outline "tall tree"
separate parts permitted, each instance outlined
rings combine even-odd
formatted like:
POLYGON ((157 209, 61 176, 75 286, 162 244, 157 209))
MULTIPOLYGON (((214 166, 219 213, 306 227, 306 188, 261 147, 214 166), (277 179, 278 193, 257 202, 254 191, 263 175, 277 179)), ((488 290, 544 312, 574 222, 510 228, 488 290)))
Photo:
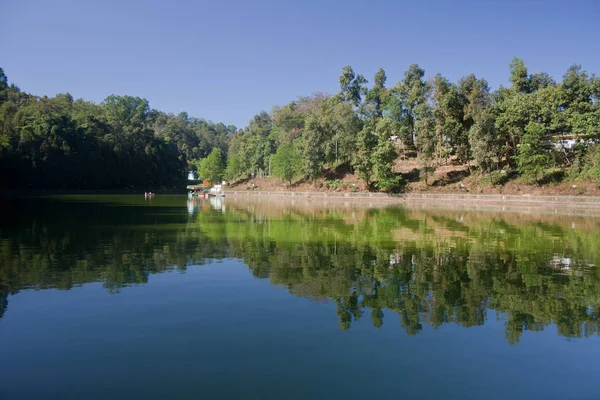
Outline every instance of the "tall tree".
POLYGON ((388 118, 392 121, 394 130, 398 133, 406 145, 411 146, 415 146, 417 135, 417 127, 419 119, 427 112, 428 102, 431 87, 424 79, 425 71, 416 64, 412 64, 405 73, 403 80, 390 90, 390 95, 386 104, 386 110, 388 114, 388 118))
POLYGON ((545 142, 544 137, 546 133, 542 125, 534 123, 529 123, 526 128, 524 136, 519 148, 516 160, 518 167, 518 171, 525 177, 531 180, 538 181, 547 169, 553 165, 553 158, 549 150, 543 146, 545 142))
POLYGON ((214 184, 219 184, 223 176, 224 170, 224 162, 222 153, 219 148, 214 148, 208 156, 200 161, 197 172, 199 177, 204 180, 208 180, 210 182, 214 184))
POLYGON ((401 178, 393 172, 393 164, 397 156, 397 150, 395 145, 391 138, 393 133, 391 121, 384 119, 380 119, 376 126, 377 143, 372 154, 373 172, 373 176, 375 180, 375 186, 380 190, 387 192, 397 189, 401 182, 401 178))
POLYGON ((361 179, 363 179, 367 187, 370 185, 373 173, 373 152, 378 142, 378 138, 372 123, 366 123, 361 131, 359 132, 357 140, 357 148, 352 161, 354 169, 361 179))
POLYGON ((383 112, 382 108, 387 98, 387 91, 385 84, 387 79, 386 74, 383 68, 380 68, 376 73, 374 77, 374 86, 367 92, 365 100, 365 109, 362 113, 366 115, 369 118, 376 119, 382 117, 383 112))
POLYGON ((326 140, 326 134, 324 131, 323 127, 319 122, 318 117, 314 115, 310 115, 307 119, 305 125, 305 131, 302 142, 302 150, 304 162, 303 168, 303 172, 306 177, 313 180, 319 177, 326 162, 326 158, 324 148, 326 140))
POLYGON ((528 93, 530 90, 528 71, 525 65, 523 60, 515 56, 509 65, 510 71, 510 80, 516 92, 521 93, 528 93))
POLYGON ((275 154, 271 156, 272 170, 273 175, 279 177, 290 185, 292 184, 292 180, 300 174, 302 170, 302 161, 301 154, 294 143, 279 146, 275 154))
POLYGON ((367 94, 367 89, 366 84, 369 82, 360 74, 356 75, 351 66, 347 65, 342 68, 342 73, 339 78, 340 90, 339 96, 344 101, 356 107, 360 105, 363 96, 367 94))

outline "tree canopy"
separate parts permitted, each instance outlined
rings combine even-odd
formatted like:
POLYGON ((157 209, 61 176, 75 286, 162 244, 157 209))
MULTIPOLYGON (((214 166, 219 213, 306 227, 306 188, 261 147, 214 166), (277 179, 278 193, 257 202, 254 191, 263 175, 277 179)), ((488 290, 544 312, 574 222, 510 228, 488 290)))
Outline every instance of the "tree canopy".
POLYGON ((326 175, 326 171, 342 167, 355 173, 371 188, 384 191, 398 189, 404 178, 394 171, 397 158, 416 157, 420 164, 420 171, 425 181, 437 167, 452 163, 466 164, 468 169, 485 173, 501 170, 523 175, 527 180, 538 181, 553 168, 570 168, 577 159, 578 172, 592 176, 589 172, 593 167, 592 159, 570 147, 562 149, 556 137, 579 134, 579 142, 585 144, 584 154, 593 150, 600 138, 600 79, 577 65, 570 67, 560 83, 544 72, 530 73, 521 58, 514 58, 507 67, 511 86, 491 91, 486 79, 470 74, 453 83, 439 73, 428 79, 425 69, 416 64, 410 65, 401 81, 386 88, 387 74, 381 67, 376 73, 370 88, 366 79, 349 65, 343 67, 339 79, 340 91, 332 96, 319 94, 302 98, 275 109, 269 114, 262 112, 232 140, 229 150, 228 170, 230 178, 272 175, 281 176, 265 163, 265 153, 276 154, 279 147, 293 144, 300 151, 302 160, 297 162, 300 174, 306 179, 313 180, 326 175), (271 122, 260 135, 255 128, 258 120, 271 122))
POLYGON ((199 160, 197 172, 200 179, 206 180, 214 184, 218 184, 223 177, 224 173, 224 162, 222 152, 219 148, 214 148, 213 150, 206 158, 199 160))
POLYGON ((404 177, 397 172, 396 162, 411 157, 418 161, 425 182, 435 168, 454 163, 466 165, 468 170, 486 174, 499 169, 539 181, 556 167, 587 178, 594 177, 595 158, 586 154, 597 154, 596 146, 600 140, 600 78, 577 65, 570 66, 559 82, 544 72, 530 73, 523 59, 515 58, 506 66, 511 85, 492 91, 485 79, 469 74, 453 82, 438 73, 431 76, 417 64, 410 65, 399 82, 389 85, 385 69, 381 68, 374 74, 372 85, 349 65, 344 66, 339 77, 339 91, 331 95, 319 93, 259 113, 242 129, 191 117, 184 113, 173 115, 150 108, 147 100, 138 97, 109 95, 100 105, 74 98, 67 92, 51 98, 26 94, 9 81, 0 68, 0 186, 5 187, 63 188, 115 188, 151 185, 160 186, 177 185, 186 177, 185 171, 219 148, 226 168, 220 175, 232 180, 275 175, 289 181, 289 175, 311 181, 327 176, 328 169, 356 173, 371 189, 388 191, 401 188, 404 177), (278 151, 283 147, 280 154, 295 149, 284 174, 278 151), (566 134, 578 140, 575 146, 561 147, 559 139, 566 134))
POLYGON ((110 95, 100 104, 74 99, 69 93, 59 94, 52 98, 35 96, 22 92, 17 86, 9 85, 4 71, 0 69, 0 187, 8 188, 63 189, 106 189, 140 187, 173 187, 184 181, 191 164, 196 160, 207 157, 215 148, 226 154, 231 136, 235 131, 235 127, 190 117, 185 113, 174 115, 151 109, 147 100, 138 97, 110 95))

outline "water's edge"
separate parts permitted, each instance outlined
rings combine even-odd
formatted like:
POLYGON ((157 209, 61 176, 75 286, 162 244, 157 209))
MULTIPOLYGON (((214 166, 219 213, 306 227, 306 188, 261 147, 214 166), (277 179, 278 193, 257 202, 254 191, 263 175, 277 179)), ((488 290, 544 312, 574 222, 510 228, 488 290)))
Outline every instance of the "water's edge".
POLYGON ((465 194, 419 194, 415 193, 405 194, 318 192, 249 191, 225 191, 226 197, 241 198, 258 198, 299 201, 307 201, 314 204, 314 200, 318 200, 318 204, 326 205, 330 202, 335 203, 341 202, 373 206, 377 205, 402 204, 410 207, 461 210, 518 212, 531 213, 540 213, 595 216, 600 216, 600 196, 553 196, 515 195, 465 194))
POLYGON ((600 196, 561 196, 515 195, 475 194, 444 194, 418 193, 398 194, 376 193, 355 193, 333 192, 304 192, 282 191, 225 191, 226 195, 237 196, 291 197, 325 198, 330 199, 358 200, 397 202, 422 201, 462 201, 482 203, 510 203, 537 204, 541 205, 548 204, 559 204, 562 206, 577 206, 582 205, 589 206, 600 207, 600 196))

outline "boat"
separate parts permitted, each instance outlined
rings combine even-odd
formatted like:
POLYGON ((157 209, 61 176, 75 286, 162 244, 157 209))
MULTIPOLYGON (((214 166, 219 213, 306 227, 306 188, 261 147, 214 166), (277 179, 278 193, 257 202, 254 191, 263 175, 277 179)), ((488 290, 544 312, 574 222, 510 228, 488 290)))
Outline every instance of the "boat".
POLYGON ((207 194, 208 196, 215 197, 223 197, 225 196, 222 190, 222 185, 213 185, 215 186, 211 187, 207 194))

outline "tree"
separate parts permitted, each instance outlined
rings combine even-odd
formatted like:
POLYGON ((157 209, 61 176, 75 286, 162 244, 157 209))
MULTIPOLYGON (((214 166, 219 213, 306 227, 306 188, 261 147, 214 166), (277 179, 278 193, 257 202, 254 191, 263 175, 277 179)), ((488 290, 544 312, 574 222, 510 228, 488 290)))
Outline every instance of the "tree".
POLYGON ((278 177, 287 182, 291 185, 293 178, 297 177, 301 173, 302 167, 302 161, 301 154, 294 143, 280 146, 277 150, 275 154, 271 156, 272 172, 273 175, 278 177))
POLYGON ((224 169, 224 165, 222 153, 219 148, 215 148, 208 156, 200 161, 199 167, 197 171, 200 178, 207 180, 212 183, 215 184, 219 182, 223 176, 224 169))
POLYGON ((340 89, 339 96, 342 100, 356 107, 360 105, 362 98, 367 92, 366 84, 368 82, 361 73, 357 76, 350 65, 345 65, 342 70, 342 73, 339 78, 340 89))
POLYGON ((234 180, 244 174, 244 169, 242 161, 239 155, 235 153, 231 153, 227 159, 226 166, 224 173, 225 178, 229 180, 234 180))
POLYGON ((401 181, 399 177, 393 173, 392 169, 394 161, 397 157, 396 147, 394 143, 391 139, 392 125, 390 121, 385 119, 380 119, 376 126, 377 142, 372 155, 373 171, 373 176, 375 180, 375 186, 380 190, 387 192, 392 191, 400 185, 401 181))
POLYGON ((502 150, 502 143, 495 126, 496 119, 494 114, 490 110, 492 99, 487 81, 481 78, 477 78, 474 74, 471 74, 459 80, 458 90, 464 102, 463 121, 463 128, 467 130, 470 150, 469 152, 475 160, 481 172, 489 172, 499 166, 499 156, 502 150))
POLYGON ((416 64, 412 64, 404 75, 404 79, 393 87, 390 91, 386 104, 387 117, 393 122, 394 129, 408 146, 415 145, 417 137, 417 127, 418 121, 426 111, 428 99, 430 93, 431 87, 424 79, 425 71, 416 64))
POLYGON ((457 85, 450 82, 438 73, 433 80, 432 113, 434 120, 434 127, 436 139, 436 155, 438 159, 447 159, 452 154, 456 154, 458 160, 464 163, 469 161, 470 157, 470 150, 468 140, 468 130, 464 123, 464 111, 466 100, 460 93, 457 85))
POLYGON ((469 131, 469 141, 473 156, 479 168, 482 173, 490 172, 498 168, 500 161, 500 153, 502 144, 499 137, 496 132, 494 116, 488 112, 484 112, 478 115, 474 123, 469 131))
POLYGON ((556 86, 556 83, 553 78, 543 71, 542 73, 532 74, 529 78, 529 89, 533 92, 543 89, 550 86, 556 86))
POLYGON ((250 173, 261 176, 269 173, 269 161, 270 157, 275 151, 275 140, 271 134, 273 129, 271 117, 267 112, 263 111, 253 118, 245 129, 245 132, 248 136, 243 156, 249 160, 250 173))
POLYGON ((3 69, 0 66, 0 91, 3 91, 7 89, 8 87, 8 80, 6 74, 5 74, 3 69))
POLYGON ((326 162, 333 166, 346 163, 350 163, 352 159, 352 155, 356 150, 356 137, 362 126, 362 122, 359 119, 356 113, 350 104, 344 102, 340 102, 337 98, 333 97, 323 102, 314 110, 318 115, 318 119, 325 136, 324 149, 326 162))
POLYGON ((542 125, 535 123, 530 123, 527 126, 518 151, 518 155, 515 157, 518 167, 518 171, 526 178, 537 182, 543 175, 547 168, 551 167, 553 163, 553 158, 550 152, 544 146, 546 131, 542 125))
POLYGON ((305 131, 302 142, 303 168, 304 175, 308 178, 314 180, 320 175, 326 160, 324 149, 324 145, 326 140, 326 136, 322 125, 320 125, 317 117, 312 115, 307 118, 305 126, 305 131))
POLYGON ((509 65, 510 71, 510 80, 516 92, 523 93, 528 93, 530 89, 529 82, 528 72, 523 60, 515 56, 509 65))
POLYGON ((365 100, 365 107, 366 109, 361 112, 368 118, 375 119, 383 117, 383 109, 382 109, 387 97, 387 91, 385 84, 387 79, 385 71, 381 67, 376 73, 374 77, 374 86, 367 92, 365 100))
POLYGON ((353 157, 353 166, 359 177, 363 179, 367 187, 370 185, 373 172, 373 151, 377 145, 378 139, 373 127, 371 123, 367 123, 359 133, 357 140, 357 149, 353 157))

